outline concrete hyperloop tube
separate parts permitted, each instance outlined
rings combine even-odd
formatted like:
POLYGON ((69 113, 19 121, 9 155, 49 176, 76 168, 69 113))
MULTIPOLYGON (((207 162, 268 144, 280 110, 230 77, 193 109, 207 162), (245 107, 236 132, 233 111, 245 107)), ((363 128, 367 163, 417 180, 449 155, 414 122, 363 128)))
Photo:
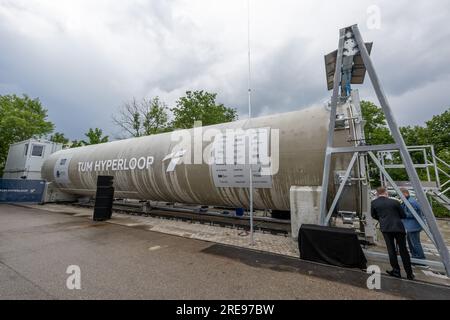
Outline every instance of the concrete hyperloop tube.
MULTIPOLYGON (((195 147, 187 142, 174 141, 172 133, 157 135, 118 141, 109 143, 64 150, 54 154, 45 163, 42 169, 42 176, 62 192, 82 196, 94 196, 96 192, 97 175, 113 176, 117 198, 125 198, 165 202, 249 208, 249 187, 224 186, 218 183, 217 167, 210 164, 186 164, 186 157, 192 156, 195 147), (187 153, 180 157, 182 162, 174 161, 177 151, 190 149, 192 154, 187 153)), ((255 208, 290 211, 289 193, 292 186, 302 186, 321 187, 329 117, 329 112, 322 106, 299 111, 224 124, 203 128, 203 132, 214 130, 222 132, 233 129, 270 128, 271 132, 279 131, 279 171, 266 182, 268 186, 255 189, 254 196, 255 208)), ((334 158, 334 169, 345 169, 348 162, 348 155, 334 158)), ((349 145, 347 131, 336 137, 338 145, 349 145)), ((210 154, 213 143, 209 141, 203 141, 200 146, 204 154, 210 154)), ((193 142, 196 130, 185 130, 193 142)), ((272 135, 271 145, 275 144, 276 135, 272 135)))

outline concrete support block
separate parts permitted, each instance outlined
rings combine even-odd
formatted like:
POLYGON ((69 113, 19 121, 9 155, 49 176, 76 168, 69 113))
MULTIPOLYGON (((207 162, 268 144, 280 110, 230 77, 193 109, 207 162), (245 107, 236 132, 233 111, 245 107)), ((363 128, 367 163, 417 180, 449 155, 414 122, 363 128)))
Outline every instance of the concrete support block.
POLYGON ((58 188, 54 187, 52 183, 47 183, 46 186, 45 192, 43 198, 43 203, 48 203, 69 202, 76 202, 79 197, 74 195, 68 194, 60 191, 58 188))
POLYGON ((294 239, 298 239, 300 226, 304 224, 319 224, 320 210, 320 202, 321 192, 322 188, 317 186, 313 187, 302 187, 292 186, 290 192, 291 216, 291 220, 292 236, 294 239))

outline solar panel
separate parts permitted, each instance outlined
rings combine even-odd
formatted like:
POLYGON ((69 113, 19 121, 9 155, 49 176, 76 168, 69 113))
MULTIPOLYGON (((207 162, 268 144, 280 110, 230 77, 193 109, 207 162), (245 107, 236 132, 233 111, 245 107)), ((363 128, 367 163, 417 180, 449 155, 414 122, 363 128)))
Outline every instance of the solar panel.
MULTIPOLYGON (((361 56, 358 52, 358 54, 354 56, 354 63, 352 75, 352 79, 351 84, 363 84, 365 79, 366 69, 361 56)), ((336 67, 337 53, 337 49, 335 51, 325 56, 326 71, 328 90, 332 90, 334 86, 334 76, 336 67)), ((366 47, 370 55, 373 47, 373 43, 366 43, 366 47)))

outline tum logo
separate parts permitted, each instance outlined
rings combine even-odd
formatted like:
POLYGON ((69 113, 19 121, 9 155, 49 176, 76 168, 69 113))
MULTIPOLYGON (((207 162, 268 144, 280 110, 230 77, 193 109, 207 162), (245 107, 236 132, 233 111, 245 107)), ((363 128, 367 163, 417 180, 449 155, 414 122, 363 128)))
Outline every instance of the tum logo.
POLYGON ((66 273, 70 275, 67 279, 66 284, 67 288, 70 290, 81 290, 81 270, 79 266, 75 265, 72 265, 67 268, 66 273))

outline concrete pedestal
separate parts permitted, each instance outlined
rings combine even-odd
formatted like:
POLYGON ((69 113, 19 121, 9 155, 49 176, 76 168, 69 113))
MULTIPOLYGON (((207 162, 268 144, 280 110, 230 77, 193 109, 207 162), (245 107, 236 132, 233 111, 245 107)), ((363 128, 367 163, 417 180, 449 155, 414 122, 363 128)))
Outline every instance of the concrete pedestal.
POLYGON ((297 240, 299 235, 299 230, 302 224, 319 224, 320 209, 320 205, 321 187, 300 187, 292 186, 290 192, 291 214, 291 219, 292 237, 297 240))

